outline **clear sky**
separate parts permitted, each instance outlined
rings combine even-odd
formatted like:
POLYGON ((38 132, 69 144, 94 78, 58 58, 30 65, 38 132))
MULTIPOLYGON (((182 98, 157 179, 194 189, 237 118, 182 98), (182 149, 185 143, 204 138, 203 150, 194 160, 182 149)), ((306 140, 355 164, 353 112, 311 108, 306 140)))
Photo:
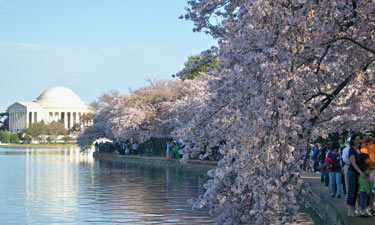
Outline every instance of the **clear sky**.
POLYGON ((17 101, 32 101, 47 88, 55 86, 65 86, 75 91, 88 105, 106 90, 115 89, 126 92, 128 87, 135 88, 146 85, 146 77, 159 78, 169 78, 181 69, 188 56, 197 54, 217 43, 211 37, 201 33, 192 32, 193 22, 178 19, 186 6, 186 0, 145 0, 141 1, 127 0, 0 0, 0 97, 0 111, 5 111, 8 106, 17 101))

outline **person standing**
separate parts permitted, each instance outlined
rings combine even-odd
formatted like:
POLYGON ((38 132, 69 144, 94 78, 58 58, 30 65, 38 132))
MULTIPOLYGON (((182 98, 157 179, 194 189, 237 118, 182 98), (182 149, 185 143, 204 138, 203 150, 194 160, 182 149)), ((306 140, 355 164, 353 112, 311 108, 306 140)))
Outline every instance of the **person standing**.
MULTIPOLYGON (((371 187, 375 185, 375 147, 373 139, 373 134, 368 130, 364 131, 364 136, 361 147, 361 153, 367 154, 369 157, 369 169, 370 173, 369 178, 369 182, 371 187)), ((375 211, 373 207, 374 199, 374 193, 371 192, 369 195, 369 202, 370 207, 369 209, 372 215, 375 216, 375 211)))
POLYGON ((123 142, 121 144, 121 154, 124 155, 125 155, 126 144, 123 142))
POLYGON ((144 143, 140 143, 139 145, 139 149, 138 147, 140 154, 140 156, 143 157, 144 149, 144 143))
POLYGON ((329 150, 329 142, 327 141, 321 149, 319 154, 319 158, 321 169, 321 183, 325 183, 326 186, 330 185, 329 184, 329 179, 326 164, 325 166, 325 161, 327 154, 329 150))
POLYGON ((364 176, 366 175, 361 171, 359 167, 360 163, 360 151, 361 137, 361 133, 358 132, 353 134, 350 141, 349 158, 350 164, 348 170, 347 176, 348 184, 348 194, 347 199, 348 211, 347 215, 351 217, 355 217, 356 216, 355 211, 355 204, 358 196, 359 186, 358 179, 359 175, 364 176))
POLYGON ((359 185, 360 205, 360 216, 363 217, 369 217, 373 215, 368 211, 368 209, 369 197, 371 189, 370 190, 370 185, 368 177, 369 171, 369 157, 367 154, 361 153, 360 156, 361 165, 359 166, 361 170, 365 175, 366 176, 360 175, 358 178, 359 185))
POLYGON ((345 176, 344 172, 344 168, 345 164, 342 159, 343 154, 343 150, 346 148, 346 144, 345 146, 344 141, 345 139, 340 137, 339 140, 340 149, 339 150, 340 158, 340 162, 342 170, 341 169, 342 179, 341 177, 342 184, 343 196, 345 196, 347 192, 346 189, 345 176))
POLYGON ((175 157, 174 151, 175 147, 175 144, 172 140, 171 145, 171 150, 170 155, 171 153, 171 159, 174 159, 175 157))
POLYGON ((138 147, 138 146, 137 142, 133 142, 132 146, 132 150, 134 153, 134 155, 137 155, 138 147))
POLYGON ((129 141, 126 145, 125 155, 126 153, 126 155, 130 155, 131 154, 130 150, 131 146, 130 148, 130 144, 129 141))
POLYGON ((171 159, 170 152, 171 154, 171 145, 170 141, 167 142, 166 153, 166 159, 171 159))
POLYGON ((95 143, 95 152, 98 152, 99 150, 99 145, 97 141, 95 143))
POLYGON ((342 161, 344 177, 346 192, 348 195, 348 182, 347 177, 348 169, 350 165, 349 154, 350 146, 349 142, 350 144, 351 137, 348 137, 346 141, 347 146, 343 148, 342 153, 342 161))
POLYGON ((175 159, 179 159, 179 147, 177 143, 175 143, 174 148, 174 153, 175 157, 174 155, 175 159))
POLYGON ((314 163, 314 172, 318 172, 320 171, 319 164, 319 154, 321 150, 321 146, 319 142, 316 142, 315 144, 315 148, 313 157, 314 163))
POLYGON ((342 192, 342 176, 341 169, 342 171, 341 164, 341 157, 339 151, 340 146, 339 143, 334 142, 336 143, 332 143, 331 150, 328 154, 326 160, 326 164, 327 170, 329 174, 329 190, 332 198, 337 197, 337 198, 341 198, 342 192))

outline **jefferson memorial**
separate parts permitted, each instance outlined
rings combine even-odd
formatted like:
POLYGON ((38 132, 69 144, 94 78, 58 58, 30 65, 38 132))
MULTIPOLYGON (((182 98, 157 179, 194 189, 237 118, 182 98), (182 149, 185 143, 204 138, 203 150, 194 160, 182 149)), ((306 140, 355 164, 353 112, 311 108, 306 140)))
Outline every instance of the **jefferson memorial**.
POLYGON ((90 112, 89 107, 85 105, 78 95, 68 88, 62 87, 52 87, 43 92, 34 102, 17 102, 8 107, 9 117, 9 131, 14 132, 20 131, 27 127, 31 123, 43 121, 47 123, 54 121, 64 120, 65 128, 70 129, 76 124, 79 124, 83 115, 90 112))

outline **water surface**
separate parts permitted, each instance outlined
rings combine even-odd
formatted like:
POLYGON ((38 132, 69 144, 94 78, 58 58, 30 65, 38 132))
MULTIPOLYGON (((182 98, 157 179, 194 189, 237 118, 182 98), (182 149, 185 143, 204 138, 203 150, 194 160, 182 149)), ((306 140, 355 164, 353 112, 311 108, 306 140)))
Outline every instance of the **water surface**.
MULTIPOLYGON (((207 216, 207 212, 197 212, 192 210, 186 200, 196 197, 204 192, 203 185, 208 178, 204 173, 191 172, 170 168, 158 168, 147 166, 105 162, 100 160, 94 160, 91 153, 82 153, 77 149, 73 148, 57 149, 16 149, 0 147, 0 224, 123 224, 214 224, 212 219, 207 216)), ((303 221, 312 220, 305 214, 298 218, 303 221)), ((305 222, 301 224, 313 224, 305 222)))

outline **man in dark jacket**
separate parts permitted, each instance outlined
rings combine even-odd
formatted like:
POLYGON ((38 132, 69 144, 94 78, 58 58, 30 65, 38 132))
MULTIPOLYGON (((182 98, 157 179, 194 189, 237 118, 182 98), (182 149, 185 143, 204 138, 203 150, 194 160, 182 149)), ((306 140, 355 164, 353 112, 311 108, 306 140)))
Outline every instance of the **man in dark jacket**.
POLYGON ((319 158, 321 169, 321 183, 323 183, 324 182, 327 187, 329 184, 329 178, 327 170, 325 163, 325 160, 327 155, 329 151, 329 146, 331 145, 331 141, 329 140, 327 140, 323 145, 323 146, 320 151, 319 155, 318 159, 319 158))

